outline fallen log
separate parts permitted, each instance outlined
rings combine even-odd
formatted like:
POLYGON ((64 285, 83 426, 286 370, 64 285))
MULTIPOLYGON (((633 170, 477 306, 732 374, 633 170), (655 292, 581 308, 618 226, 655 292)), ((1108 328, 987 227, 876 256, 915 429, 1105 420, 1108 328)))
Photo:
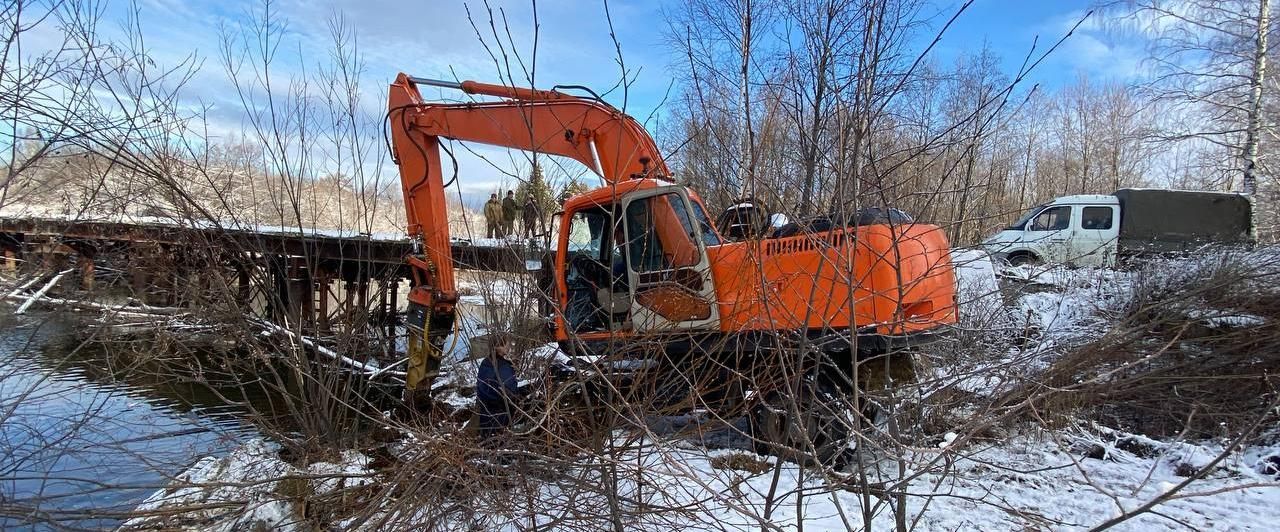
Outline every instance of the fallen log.
POLYGON ((406 373, 402 371, 392 371, 391 368, 396 367, 398 363, 385 367, 381 367, 363 362, 347 357, 320 344, 313 339, 264 319, 246 316, 247 321, 270 333, 284 335, 296 341, 318 353, 345 366, 350 369, 371 379, 386 375, 401 382, 406 373))
POLYGON ((31 296, 9 294, 4 299, 27 302, 31 301, 50 305, 100 311, 117 316, 126 317, 159 318, 159 317, 178 318, 188 316, 186 310, 166 307, 133 306, 129 303, 114 305, 108 305, 94 302, 59 298, 39 297, 32 301, 31 296))
POLYGON ((32 295, 21 304, 15 312, 18 315, 24 314, 29 307, 37 300, 42 297, 68 273, 73 270, 64 270, 56 275, 39 290, 32 295))
POLYGON ((15 289, 6 296, 12 298, 13 297, 17 296, 28 289, 36 283, 43 277, 37 276, 31 279, 27 282, 15 289))

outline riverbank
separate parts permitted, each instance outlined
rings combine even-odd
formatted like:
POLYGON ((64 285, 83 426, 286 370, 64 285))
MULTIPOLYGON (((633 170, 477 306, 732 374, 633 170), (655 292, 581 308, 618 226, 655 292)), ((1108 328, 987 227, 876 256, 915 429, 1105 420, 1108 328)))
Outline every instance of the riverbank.
MULTIPOLYGON (((543 408, 505 441, 479 442, 467 420, 474 361, 464 347, 492 321, 485 308, 465 319, 455 336, 440 387, 455 408, 444 416, 400 417, 369 408, 332 428, 347 432, 355 420, 378 433, 372 438, 357 430, 327 441, 321 424, 305 428, 285 446, 259 434, 224 431, 226 445, 142 464, 164 473, 147 488, 134 483, 127 513, 118 502, 93 523, 135 529, 239 530, 573 529, 821 529, 914 527, 921 530, 1087 529, 1114 522, 1126 530, 1270 529, 1266 508, 1280 506, 1280 428, 1263 403, 1276 397, 1256 375, 1276 363, 1277 293, 1267 271, 1240 267, 1258 257, 1196 257, 1131 271, 1066 270, 998 272, 981 254, 958 253, 962 321, 953 338, 922 353, 921 380, 905 403, 900 434, 878 425, 857 436, 857 451, 841 463, 807 467, 761 453, 743 417, 718 418, 714 410, 696 408, 678 415, 653 415, 651 405, 622 403, 592 410, 543 408), (1224 381, 1247 394, 1213 388, 1224 381), (1175 382, 1176 394, 1159 388, 1175 382)), ((512 297, 504 284, 490 283, 468 296, 477 308, 512 297)), ((532 383, 546 367, 531 362, 560 359, 553 345, 532 351, 521 377, 532 383)), ((101 486, 80 485, 81 500, 97 505, 95 489, 105 493, 116 484, 104 481, 101 486)), ((118 414, 134 425, 145 421, 118 414)))

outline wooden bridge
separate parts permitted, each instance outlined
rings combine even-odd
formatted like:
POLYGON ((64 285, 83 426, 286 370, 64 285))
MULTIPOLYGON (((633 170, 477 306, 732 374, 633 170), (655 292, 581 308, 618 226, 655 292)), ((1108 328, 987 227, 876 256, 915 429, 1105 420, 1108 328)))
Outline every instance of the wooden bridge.
MULTIPOLYGON (((0 268, 14 275, 22 269, 51 272, 69 268, 77 272, 81 289, 90 293, 127 287, 128 296, 143 304, 180 307, 193 306, 218 293, 230 292, 241 305, 280 323, 303 325, 303 329, 323 336, 337 323, 367 322, 386 327, 390 333, 399 322, 410 277, 403 257, 414 251, 412 241, 393 235, 272 227, 237 228, 208 223, 178 223, 157 219, 99 220, 26 217, 0 217, 0 247, 4 254, 0 268), (110 286, 99 287, 104 276, 110 277, 110 286)), ((519 243, 494 242, 478 246, 467 240, 456 240, 452 250, 457 269, 525 273, 530 262, 542 259, 541 250, 519 243)))

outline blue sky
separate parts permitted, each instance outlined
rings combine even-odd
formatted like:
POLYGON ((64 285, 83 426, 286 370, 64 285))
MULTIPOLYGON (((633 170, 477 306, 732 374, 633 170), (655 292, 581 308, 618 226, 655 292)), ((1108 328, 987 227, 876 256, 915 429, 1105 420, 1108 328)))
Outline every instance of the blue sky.
MULTIPOLYGON (((468 22, 466 7, 487 32, 488 16, 481 1, 332 0, 328 1, 276 0, 271 9, 288 25, 277 74, 292 74, 326 61, 329 36, 327 21, 340 12, 356 33, 367 64, 363 77, 366 105, 373 111, 381 110, 385 85, 401 70, 420 76, 494 81, 496 68, 468 22)), ((139 0, 143 30, 161 62, 175 62, 194 52, 205 64, 188 91, 188 98, 210 107, 216 130, 234 131, 242 125, 241 111, 218 60, 219 27, 234 27, 248 20, 248 14, 263 7, 258 1, 179 0, 139 0)), ((1059 38, 1088 10, 1090 2, 1079 0, 978 0, 953 26, 935 51, 935 59, 943 65, 986 44, 1002 58, 1006 71, 1013 72, 1039 35, 1041 51, 1059 38)), ((539 39, 536 78, 541 87, 567 82, 607 90, 621 76, 602 1, 542 0, 538 2, 539 39)), ((612 0, 609 7, 627 67, 636 78, 626 97, 627 110, 642 121, 651 117, 671 85, 669 70, 674 58, 663 45, 664 10, 671 1, 612 0)), ((1074 80, 1081 71, 1096 79, 1124 79, 1134 76, 1143 53, 1139 45, 1108 36, 1094 20, 1083 27, 1028 80, 1051 88, 1074 80)), ((533 15, 528 1, 491 0, 491 5, 504 11, 526 62, 532 49, 533 15)), ((496 186, 501 171, 464 154, 460 163, 467 171, 466 191, 476 192, 496 186)), ((520 159, 479 147, 475 150, 504 166, 520 166, 520 159)), ((939 0, 935 23, 941 25, 962 1, 939 0)), ((111 17, 121 18, 129 4, 118 0, 109 6, 111 17)), ((616 105, 624 104, 621 90, 605 96, 616 105)), ((922 32, 921 47, 933 33, 922 32)))
MULTIPOLYGON (((1083 21, 1078 29, 1028 77, 1027 81, 1051 88, 1075 81, 1081 72, 1096 80, 1130 81, 1140 76, 1141 62, 1145 55, 1142 42, 1130 36, 1123 36, 1104 29, 1104 14, 1096 12, 1086 18, 1095 1, 1075 0, 977 0, 951 27, 936 50, 939 62, 982 47, 984 41, 1001 57, 1005 72, 1013 74, 1034 46, 1037 57, 1070 31, 1076 23, 1083 21)), ((952 9, 942 8, 944 13, 953 13, 962 2, 951 2, 952 9)))

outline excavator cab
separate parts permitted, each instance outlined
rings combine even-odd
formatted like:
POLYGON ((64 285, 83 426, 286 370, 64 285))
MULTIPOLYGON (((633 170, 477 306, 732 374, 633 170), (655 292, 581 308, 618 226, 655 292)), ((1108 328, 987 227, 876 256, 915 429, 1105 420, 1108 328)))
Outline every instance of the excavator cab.
POLYGON ((689 190, 681 186, 666 186, 630 194, 622 201, 628 284, 631 292, 633 319, 641 331, 716 327, 718 315, 715 303, 716 296, 706 246, 720 244, 719 237, 709 223, 700 203, 691 198, 689 190))
POLYGON ((655 180, 645 179, 628 182, 626 187, 606 188, 569 201, 562 216, 558 265, 562 310, 560 328, 562 339, 574 336, 589 340, 625 333, 716 327, 718 318, 714 287, 706 247, 721 243, 700 202, 683 186, 657 184, 655 180), (634 189, 614 195, 617 188, 634 189))

